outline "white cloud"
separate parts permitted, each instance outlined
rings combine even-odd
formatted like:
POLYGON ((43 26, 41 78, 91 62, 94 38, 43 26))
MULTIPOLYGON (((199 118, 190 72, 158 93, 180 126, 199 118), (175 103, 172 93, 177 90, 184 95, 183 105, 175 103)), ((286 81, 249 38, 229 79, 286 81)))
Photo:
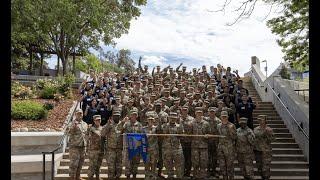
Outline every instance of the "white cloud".
MULTIPOLYGON (((281 60, 282 54, 280 47, 276 44, 276 36, 272 34, 269 28, 265 25, 266 21, 262 22, 260 21, 269 11, 268 7, 261 3, 257 5, 254 12, 250 18, 242 21, 232 26, 226 26, 225 24, 233 21, 237 14, 233 10, 237 3, 231 3, 229 8, 224 12, 210 12, 210 11, 219 9, 224 1, 200 0, 195 1, 191 0, 179 0, 175 1, 155 0, 149 0, 147 6, 142 8, 142 14, 137 20, 133 20, 128 34, 122 36, 117 42, 117 48, 127 48, 135 52, 141 53, 140 55, 148 54, 145 58, 145 62, 156 65, 168 64, 172 64, 170 59, 165 59, 166 55, 170 55, 176 57, 183 57, 185 64, 191 67, 199 67, 203 64, 210 65, 214 65, 218 63, 238 69, 241 75, 249 70, 251 61, 251 56, 256 56, 260 59, 267 59, 270 73, 278 66, 281 60)), ((270 17, 276 16, 273 12, 270 17)))
POLYGON ((148 56, 146 55, 142 57, 142 59, 141 63, 144 64, 154 66, 166 66, 167 64, 165 62, 166 60, 167 59, 162 56, 148 56))

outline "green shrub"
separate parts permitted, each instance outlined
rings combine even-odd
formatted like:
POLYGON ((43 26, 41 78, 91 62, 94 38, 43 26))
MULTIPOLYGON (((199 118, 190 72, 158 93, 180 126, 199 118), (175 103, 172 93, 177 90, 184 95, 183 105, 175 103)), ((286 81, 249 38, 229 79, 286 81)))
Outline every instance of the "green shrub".
POLYGON ((66 97, 69 97, 70 95, 72 83, 76 82, 75 81, 75 78, 73 74, 69 73, 64 76, 59 76, 57 79, 58 88, 58 92, 66 97))
POLYGON ((31 98, 35 95, 34 94, 31 88, 26 86, 24 86, 18 82, 12 82, 11 91, 11 95, 16 98, 27 99, 31 98))
POLYGON ((40 93, 40 97, 44 99, 53 99, 55 94, 57 93, 57 88, 53 86, 45 86, 44 89, 42 89, 40 93))
POLYGON ((48 111, 44 108, 42 104, 37 102, 26 100, 24 101, 12 101, 11 115, 13 119, 21 119, 36 120, 44 118, 48 117, 47 116, 48 111))
POLYGON ((42 106, 47 110, 50 110, 54 108, 54 104, 47 102, 42 106))

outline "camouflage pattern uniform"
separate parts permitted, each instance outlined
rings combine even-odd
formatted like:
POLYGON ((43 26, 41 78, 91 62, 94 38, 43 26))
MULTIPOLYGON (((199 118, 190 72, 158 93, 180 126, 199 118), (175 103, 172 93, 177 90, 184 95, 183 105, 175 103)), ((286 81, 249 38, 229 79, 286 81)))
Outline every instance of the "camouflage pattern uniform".
MULTIPOLYGON (((275 138, 272 130, 270 127, 266 126, 266 128, 263 128, 259 126, 255 128, 254 127, 255 143, 254 149, 255 157, 259 173, 262 177, 262 178, 266 180, 270 179, 270 166, 272 158, 272 149, 271 142, 275 140, 275 138), (268 128, 270 131, 265 130, 268 128)), ((266 120, 266 116, 259 117, 261 118, 265 118, 266 120)))
MULTIPOLYGON (((138 172, 138 166, 140 163, 140 155, 137 155, 132 158, 132 160, 129 160, 127 155, 126 154, 124 158, 125 166, 125 173, 127 177, 131 175, 131 174, 135 177, 138 172)), ((130 120, 129 122, 126 122, 123 126, 118 128, 118 129, 124 133, 142 133, 142 125, 141 123, 137 121, 134 123, 133 124, 130 120)), ((137 108, 133 108, 130 112, 130 114, 134 113, 138 114, 138 112, 137 108)))
MULTIPOLYGON (((189 176, 190 176, 191 169, 192 165, 191 156, 191 138, 186 137, 182 137, 184 138, 181 138, 181 142, 184 158, 184 166, 185 164, 184 171, 184 175, 189 176)), ((195 119, 191 116, 187 115, 187 117, 186 118, 180 117, 180 124, 183 126, 185 134, 192 134, 192 123, 194 120, 195 119)), ((183 108, 188 108, 188 106, 184 106, 183 108)))
MULTIPOLYGON (((208 170, 209 174, 213 176, 217 175, 216 169, 217 163, 217 148, 219 140, 218 138, 209 138, 208 143, 208 170)), ((209 117, 208 117, 204 119, 207 120, 209 124, 210 130, 209 134, 214 135, 218 135, 219 133, 217 128, 219 123, 221 123, 221 120, 217 117, 216 116, 213 120, 209 117)), ((209 111, 216 110, 216 108, 211 107, 210 106, 209 111)))
MULTIPOLYGON (((254 134, 252 130, 247 126, 245 128, 241 128, 241 127, 237 129, 237 138, 236 147, 238 154, 238 160, 240 168, 240 170, 243 174, 245 180, 253 180, 254 178, 254 169, 253 165, 254 155, 253 151, 254 143, 254 134)), ((239 123, 243 123, 247 124, 247 118, 240 118, 240 119, 239 123)))
MULTIPOLYGON (((118 126, 123 126, 120 121, 117 125, 114 121, 109 122, 108 120, 108 122, 103 128, 101 133, 104 138, 104 136, 106 137, 105 144, 106 144, 105 149, 106 153, 105 157, 107 161, 108 169, 108 178, 113 179, 118 178, 121 176, 122 168, 122 157, 123 143, 123 139, 121 135, 121 133, 118 129, 118 126)), ((118 112, 115 112, 114 116, 118 116, 122 115, 118 112)))
MULTIPOLYGON (((218 156, 220 169, 220 173, 222 174, 224 179, 234 179, 234 168, 235 150, 235 142, 236 138, 237 138, 235 125, 231 123, 229 121, 225 124, 222 123, 218 124, 218 130, 220 135, 222 135, 226 136, 225 138, 221 138, 219 139, 218 150, 218 156)), ((227 111, 221 111, 221 116, 225 114, 227 115, 227 111)))
MULTIPOLYGON (((167 170, 168 178, 170 179, 174 177, 174 172, 173 168, 175 167, 176 171, 175 175, 176 174, 177 178, 181 179, 183 176, 183 168, 184 168, 182 147, 180 141, 180 137, 171 136, 169 137, 164 137, 162 146, 163 148, 163 156, 164 166, 165 166, 167 170)), ((165 134, 183 134, 183 128, 180 124, 169 122, 170 123, 163 124, 162 127, 162 133, 165 134)), ((178 118, 176 113, 172 113, 171 112, 170 117, 174 118, 178 118)))
MULTIPOLYGON (((161 138, 158 139, 159 154, 158 163, 157 167, 159 168, 159 174, 160 176, 163 166, 162 149, 163 139, 161 138)), ((167 123, 168 121, 168 114, 165 112, 161 110, 157 115, 159 120, 159 122, 157 122, 158 125, 161 130, 162 126, 162 125, 167 123)), ((156 102, 156 105, 160 103, 161 105, 161 102, 156 102)))
MULTIPOLYGON (((208 142, 206 138, 202 137, 193 137, 192 140, 192 153, 191 151, 192 157, 192 164, 194 169, 193 172, 193 177, 197 179, 203 179, 207 177, 207 173, 206 170, 208 163, 208 142)), ((197 135, 202 135, 209 134, 209 123, 202 118, 199 122, 195 119, 192 124, 192 134, 197 135)), ((197 114, 197 109, 196 112, 197 114)))
MULTIPOLYGON (((159 154, 158 141, 158 137, 156 136, 148 136, 148 145, 147 152, 148 150, 147 162, 145 165, 145 179, 156 179, 157 175, 156 170, 157 172, 156 166, 157 168, 157 161, 159 154)), ((159 129, 158 126, 154 126, 147 126, 143 127, 143 132, 149 134, 155 134, 159 133, 159 129)), ((152 120, 154 120, 153 116, 152 118, 151 116, 152 120)))
POLYGON ((69 151, 70 157, 69 174, 72 180, 73 179, 78 179, 80 178, 80 174, 85 157, 85 151, 86 141, 85 136, 87 129, 87 123, 81 120, 76 126, 71 125, 73 126, 68 127, 66 132, 69 137, 69 151))
POLYGON ((94 178, 93 177, 95 173, 97 178, 98 178, 100 174, 100 167, 102 163, 103 155, 103 151, 102 140, 101 136, 102 126, 98 127, 93 126, 89 126, 87 133, 88 143, 88 149, 87 147, 89 161, 88 178, 90 179, 94 178))

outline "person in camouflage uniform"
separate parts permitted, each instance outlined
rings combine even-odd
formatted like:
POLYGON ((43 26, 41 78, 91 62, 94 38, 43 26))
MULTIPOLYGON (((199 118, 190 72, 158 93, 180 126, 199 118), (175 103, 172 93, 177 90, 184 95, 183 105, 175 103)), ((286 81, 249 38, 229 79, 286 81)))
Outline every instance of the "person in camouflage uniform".
MULTIPOLYGON (((163 124, 167 123, 168 114, 161 109, 162 104, 161 100, 157 100, 155 104, 155 111, 158 116, 158 120, 157 125, 158 123, 159 128, 161 128, 163 124)), ((157 164, 158 170, 158 175, 159 177, 163 177, 162 172, 163 165, 162 150, 162 145, 163 139, 161 138, 159 138, 158 141, 159 152, 158 165, 157 164)))
MULTIPOLYGON (((214 177, 218 177, 218 173, 216 172, 217 160, 217 147, 219 140, 218 138, 209 138, 208 143, 208 173, 209 175, 214 177)), ((221 120, 217 117, 215 115, 215 111, 218 109, 215 107, 211 107, 208 109, 209 115, 209 116, 204 119, 207 120, 209 124, 210 129, 210 133, 208 134, 214 135, 218 135, 219 133, 217 128, 219 123, 221 123, 221 120)))
MULTIPOLYGON (((191 138, 186 137, 182 137, 184 138, 181 138, 181 142, 184 158, 184 166, 185 164, 184 171, 184 176, 185 178, 190 177, 191 167, 192 167, 191 154, 191 138)), ((194 118, 193 117, 188 115, 188 108, 190 108, 186 105, 184 105, 181 109, 180 124, 183 126, 185 135, 186 134, 192 134, 192 123, 194 120, 194 118)))
MULTIPOLYGON (((184 170, 183 172, 184 165, 183 161, 184 163, 182 148, 180 141, 180 138, 175 136, 168 136, 163 138, 163 142, 162 146, 163 150, 163 159, 164 165, 167 169, 168 179, 172 179, 176 173, 177 178, 181 179, 183 176, 184 170), (175 167, 175 168, 176 169, 175 174, 173 169, 175 167)), ((162 127, 162 132, 160 133, 167 134, 183 134, 183 128, 180 124, 176 123, 177 119, 178 118, 177 113, 171 112, 169 118, 169 123, 163 124, 162 127)))
MULTIPOLYGON (((141 123, 137 121, 138 114, 138 110, 137 108, 133 108, 130 112, 130 122, 128 117, 124 118, 123 122, 124 121, 125 122, 122 127, 120 125, 118 129, 123 133, 142 133, 142 125, 141 123)), ((125 167, 126 165, 125 172, 125 173, 128 179, 132 173, 134 179, 136 176, 138 172, 138 166, 140 162, 140 155, 137 155, 132 158, 132 160, 129 160, 127 154, 125 157, 125 167)))
POLYGON ((233 180, 234 178, 234 169, 235 149, 235 142, 236 138, 237 138, 235 125, 228 121, 228 112, 226 111, 222 111, 220 116, 222 121, 218 126, 218 130, 220 135, 227 136, 219 139, 218 150, 218 155, 220 170, 221 175, 222 173, 223 179, 224 180, 233 180))
MULTIPOLYGON (((192 164, 194 169, 193 172, 193 177, 196 179, 202 179, 207 178, 207 174, 206 170, 208 163, 208 139, 203 137, 193 137, 192 140, 192 153, 191 151, 192 157, 192 164)), ((196 117, 194 121, 192 123, 192 134, 195 135, 205 135, 209 134, 210 130, 208 122, 204 120, 203 115, 203 111, 201 107, 196 107, 196 117)))
POLYGON ((122 159, 123 139, 121 133, 118 129, 118 124, 119 126, 123 125, 123 122, 119 122, 120 118, 121 115, 119 111, 115 111, 117 112, 114 112, 112 118, 109 119, 107 123, 103 128, 101 133, 102 137, 106 137, 105 142, 105 148, 106 154, 105 156, 107 161, 108 169, 108 178, 112 179, 116 179, 120 178, 122 170, 122 159))
POLYGON ((94 126, 89 125, 88 131, 87 131, 88 147, 87 149, 89 161, 88 178, 93 179, 94 174, 96 175, 96 179, 99 179, 100 173, 100 167, 102 163, 104 149, 102 145, 102 138, 101 136, 102 126, 100 125, 101 121, 101 116, 99 115, 94 115, 93 118, 94 122, 94 126))
MULTIPOLYGON (((148 144, 147 153, 148 151, 147 161, 145 165, 145 179, 157 179, 157 168, 156 170, 157 164, 157 160, 159 155, 158 141, 158 137, 156 136, 148 136, 148 144)), ((149 115, 147 118, 148 122, 148 126, 143 127, 143 132, 147 134, 155 134, 159 133, 159 126, 155 126, 155 119, 153 115, 149 115)))
POLYGON ((247 126, 247 118, 243 117, 239 119, 240 128, 237 129, 237 136, 236 147, 238 154, 238 160, 240 168, 240 170, 243 174, 245 180, 253 180, 254 178, 254 170, 253 166, 254 154, 253 150, 254 144, 254 134, 252 130, 247 126))
POLYGON ((82 120, 83 117, 83 113, 80 109, 76 111, 76 117, 71 126, 68 126, 66 130, 67 134, 69 137, 69 152, 70 156, 69 175, 71 180, 79 180, 80 178, 80 173, 84 162, 85 154, 85 149, 86 143, 85 136, 87 129, 87 125, 88 124, 83 121, 82 120))
POLYGON ((255 143, 254 150, 256 162, 257 164, 259 173, 264 180, 269 180, 270 178, 270 166, 272 158, 272 149, 271 142, 275 140, 274 135, 272 129, 268 126, 266 125, 267 117, 266 115, 259 115, 258 118, 259 124, 260 125, 255 128, 254 127, 255 143))

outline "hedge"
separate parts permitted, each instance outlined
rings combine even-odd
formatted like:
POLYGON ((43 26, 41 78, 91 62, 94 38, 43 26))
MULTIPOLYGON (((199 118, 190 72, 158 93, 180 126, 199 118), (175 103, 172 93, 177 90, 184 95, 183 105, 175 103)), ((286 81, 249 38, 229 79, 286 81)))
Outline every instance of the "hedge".
POLYGON ((47 111, 44 106, 40 103, 28 100, 24 100, 26 101, 12 101, 11 115, 13 119, 19 119, 36 120, 44 118, 46 118, 48 113, 48 109, 47 111))

